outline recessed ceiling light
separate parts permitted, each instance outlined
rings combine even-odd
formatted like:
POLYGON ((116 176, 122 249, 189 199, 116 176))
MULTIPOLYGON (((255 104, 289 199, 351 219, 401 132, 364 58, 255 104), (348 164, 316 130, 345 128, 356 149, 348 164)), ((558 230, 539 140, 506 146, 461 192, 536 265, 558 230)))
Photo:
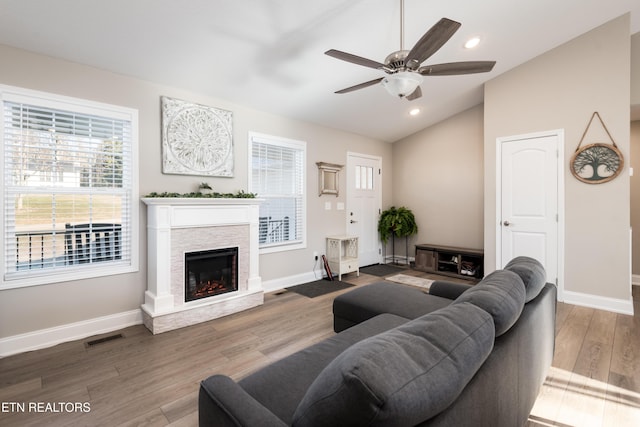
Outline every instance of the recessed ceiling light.
POLYGON ((480 42, 480 38, 478 37, 473 37, 466 42, 464 46, 465 48, 470 49, 475 48, 480 42))
POLYGON ((418 108, 414 108, 409 111, 409 115, 414 116, 418 115, 420 113, 420 109, 418 108))

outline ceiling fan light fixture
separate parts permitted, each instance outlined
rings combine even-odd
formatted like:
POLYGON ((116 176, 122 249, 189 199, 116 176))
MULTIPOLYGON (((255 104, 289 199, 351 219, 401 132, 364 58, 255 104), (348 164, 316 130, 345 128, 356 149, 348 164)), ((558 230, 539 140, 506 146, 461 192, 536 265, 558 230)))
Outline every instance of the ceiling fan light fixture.
POLYGON ((481 41, 479 37, 471 37, 464 45, 464 47, 467 49, 472 49, 478 46, 480 42, 481 41))
POLYGON ((384 78, 381 83, 390 94, 401 98, 413 93, 422 82, 423 78, 420 74, 414 72, 400 71, 384 78))

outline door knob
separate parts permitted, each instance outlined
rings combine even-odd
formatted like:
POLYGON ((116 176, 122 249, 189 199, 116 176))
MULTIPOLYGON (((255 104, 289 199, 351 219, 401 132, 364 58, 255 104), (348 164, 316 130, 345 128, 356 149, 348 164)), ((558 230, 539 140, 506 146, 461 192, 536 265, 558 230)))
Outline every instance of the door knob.
POLYGON ((510 222, 507 220, 508 221, 504 221, 503 224, 503 225, 507 227, 510 226, 510 222))

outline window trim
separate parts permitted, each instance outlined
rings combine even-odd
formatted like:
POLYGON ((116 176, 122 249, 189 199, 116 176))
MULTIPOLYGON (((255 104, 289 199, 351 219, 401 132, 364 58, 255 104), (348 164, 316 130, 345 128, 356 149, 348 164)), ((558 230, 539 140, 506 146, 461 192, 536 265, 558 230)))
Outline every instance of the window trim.
POLYGON ((254 192, 252 179, 253 143, 254 139, 270 140, 274 145, 302 150, 303 156, 302 186, 303 190, 301 214, 302 228, 303 228, 301 240, 290 242, 271 244, 259 247, 259 254, 275 253, 303 249, 307 248, 307 200, 308 196, 307 181, 307 143, 304 141, 291 139, 257 132, 248 131, 248 184, 249 192, 254 192))
MULTIPOLYGON (((34 271, 21 277, 6 279, 6 245, 0 245, 0 291, 4 290, 72 281, 138 272, 139 268, 139 188, 138 155, 139 133, 138 113, 137 109, 34 90, 0 84, 0 109, 4 110, 4 101, 20 102, 58 109, 62 105, 66 105, 68 109, 85 114, 102 116, 131 121, 131 197, 130 204, 127 208, 130 212, 130 261, 116 262, 105 264, 93 263, 75 267, 67 271, 62 270, 54 271, 34 271)), ((7 225, 5 221, 5 173, 1 173, 0 180, 3 190, 0 200, 0 232, 4 238, 7 225)), ((0 116, 0 142, 4 142, 4 112, 0 116)), ((5 156, 4 145, 0 150, 0 163, 4 166, 5 156)))

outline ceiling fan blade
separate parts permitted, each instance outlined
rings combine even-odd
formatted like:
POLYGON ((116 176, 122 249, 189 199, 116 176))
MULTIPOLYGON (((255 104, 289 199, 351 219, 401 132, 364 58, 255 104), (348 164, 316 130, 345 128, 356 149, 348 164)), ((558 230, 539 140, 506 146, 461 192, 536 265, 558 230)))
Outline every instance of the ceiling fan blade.
POLYGON ((405 60, 405 65, 409 68, 413 70, 417 69, 421 63, 438 51, 453 35, 460 27, 462 23, 445 18, 443 18, 428 30, 409 52, 405 60))
POLYGON ((356 85, 341 90, 334 92, 337 94, 341 94, 351 92, 360 89, 368 87, 378 83, 384 79, 382 77, 373 80, 356 85))
POLYGON ((465 62, 458 62, 437 64, 424 66, 419 68, 418 71, 421 75, 430 76, 440 76, 457 75, 482 73, 491 71, 496 63, 495 61, 469 61, 465 62))
POLYGON ((409 101, 411 101, 420 98, 422 95, 421 87, 419 86, 417 86, 415 90, 410 94, 404 97, 409 101))
POLYGON ((384 69, 384 64, 365 58, 356 55, 333 49, 331 49, 327 51, 326 50, 325 54, 341 60, 371 68, 378 69, 384 69))

